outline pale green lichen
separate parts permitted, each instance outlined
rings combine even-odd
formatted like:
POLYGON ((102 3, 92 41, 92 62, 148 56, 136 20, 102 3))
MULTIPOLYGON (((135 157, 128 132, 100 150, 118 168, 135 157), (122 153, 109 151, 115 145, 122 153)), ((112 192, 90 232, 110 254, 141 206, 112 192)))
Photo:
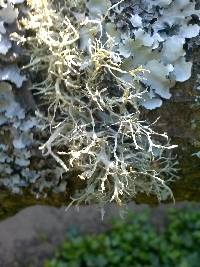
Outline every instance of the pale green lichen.
POLYGON ((114 0, 63 0, 57 1, 37 0, 26 0, 31 9, 30 17, 25 18, 23 23, 26 28, 26 38, 21 38, 22 32, 12 33, 17 19, 27 13, 27 6, 22 5, 23 0, 0 1, 0 51, 2 62, 0 69, 0 157, 0 168, 1 172, 0 183, 9 188, 15 193, 22 192, 22 188, 29 187, 36 193, 51 191, 64 191, 69 177, 74 171, 79 174, 74 183, 84 180, 85 188, 75 193, 74 202, 90 201, 103 203, 113 200, 123 204, 133 198, 138 192, 153 193, 161 200, 168 197, 171 193, 167 183, 175 179, 176 161, 171 154, 170 146, 166 134, 157 133, 154 126, 142 120, 140 112, 141 104, 148 109, 153 109, 162 105, 162 101, 171 97, 170 89, 177 81, 182 82, 190 78, 192 63, 186 61, 187 48, 196 47, 199 42, 199 25, 195 24, 199 15, 195 1, 186 0, 182 1, 114 0), (39 120, 29 115, 15 97, 15 92, 19 92, 25 80, 29 80, 29 74, 33 79, 33 89, 38 107, 39 120), (20 71, 17 65, 18 53, 16 41, 24 43, 31 62, 20 71), (44 157, 34 155, 39 143, 44 157), (55 160, 53 164, 46 160, 51 155, 55 160), (6 83, 8 91, 4 92, 6 83), (23 76, 26 71, 27 77, 23 76))
POLYGON ((78 179, 86 181, 86 187, 72 198, 72 203, 95 202, 102 204, 114 200, 120 204, 128 202, 139 192, 153 193, 161 200, 170 195, 172 198, 172 192, 164 180, 175 178, 176 163, 171 160, 169 150, 174 147, 168 144, 167 134, 160 134, 154 131, 147 122, 141 121, 138 100, 143 94, 138 79, 145 71, 142 67, 123 70, 123 57, 115 49, 113 39, 105 32, 104 21, 84 19, 80 22, 76 21, 76 25, 72 23, 71 13, 64 14, 62 9, 57 9, 48 3, 43 10, 35 9, 27 20, 23 22, 27 29, 35 30, 35 35, 26 38, 26 45, 31 53, 31 60, 29 65, 23 68, 30 68, 32 72, 40 73, 42 81, 34 84, 33 88, 41 97, 41 103, 45 103, 48 111, 43 113, 44 121, 49 129, 49 138, 41 147, 44 154, 52 156, 63 168, 67 172, 74 170, 79 171, 78 179), (86 50, 80 50, 78 45, 79 37, 79 31, 84 26, 93 37, 87 41, 86 50), (129 82, 122 77, 129 76, 129 82))
POLYGON ((33 89, 36 94, 40 96, 40 103, 47 109, 46 113, 41 105, 40 111, 44 119, 45 130, 49 129, 49 139, 40 147, 45 155, 51 155, 62 167, 67 174, 75 170, 79 173, 77 179, 85 180, 85 188, 78 192, 72 198, 72 203, 91 202, 96 202, 102 205, 107 202, 115 200, 120 205, 129 201, 139 192, 156 195, 160 201, 173 195, 167 183, 175 178, 176 166, 177 162, 171 155, 170 151, 174 146, 169 145, 167 134, 160 134, 153 130, 153 125, 141 120, 139 101, 143 96, 144 91, 139 82, 146 71, 143 67, 123 67, 126 65, 123 57, 116 48, 115 40, 106 31, 105 22, 106 18, 112 10, 112 6, 100 12, 100 20, 83 16, 79 19, 75 19, 74 14, 66 7, 61 8, 46 1, 42 8, 33 9, 30 15, 23 23, 27 30, 36 31, 23 41, 26 45, 31 57, 30 63, 22 69, 28 69, 40 76, 41 83, 34 82, 33 89), (79 33, 83 27, 89 38, 85 41, 84 50, 80 45, 83 40, 79 33))

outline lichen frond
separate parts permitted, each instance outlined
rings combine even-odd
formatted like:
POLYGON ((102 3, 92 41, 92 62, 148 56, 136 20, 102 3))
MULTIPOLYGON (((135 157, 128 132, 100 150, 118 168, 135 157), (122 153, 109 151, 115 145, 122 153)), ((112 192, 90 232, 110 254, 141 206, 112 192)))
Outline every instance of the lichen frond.
POLYGON ((43 153, 51 155, 63 168, 67 173, 75 169, 79 174, 77 178, 85 181, 86 186, 72 198, 73 203, 90 202, 96 202, 102 204, 115 200, 120 205, 129 201, 139 192, 154 193, 161 201, 164 195, 172 197, 172 193, 165 181, 175 178, 176 164, 171 158, 170 149, 174 147, 169 145, 167 135, 158 133, 145 121, 141 121, 139 99, 143 97, 143 90, 138 80, 138 75, 142 76, 146 70, 141 66, 137 68, 131 67, 126 71, 123 67, 123 58, 115 47, 115 42, 105 30, 104 23, 100 21, 88 20, 73 23, 70 12, 66 15, 62 10, 55 10, 50 6, 44 10, 40 8, 36 9, 24 23, 27 29, 35 30, 35 34, 28 37, 26 41, 26 46, 31 55, 30 63, 25 67, 40 75, 41 82, 33 84, 33 89, 39 96, 47 111, 41 109, 46 117, 45 123, 48 122, 49 130, 49 138, 41 147, 43 153), (85 26, 89 34, 92 24, 93 34, 88 40, 85 49, 81 49, 79 45, 81 40, 79 32, 85 26))

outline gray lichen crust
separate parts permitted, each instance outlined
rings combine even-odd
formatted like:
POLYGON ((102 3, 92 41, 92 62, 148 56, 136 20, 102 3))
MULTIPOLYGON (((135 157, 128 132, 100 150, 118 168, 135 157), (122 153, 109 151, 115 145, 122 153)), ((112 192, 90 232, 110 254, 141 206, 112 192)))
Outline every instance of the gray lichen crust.
POLYGON ((26 77, 20 70, 17 64, 17 61, 20 56, 19 52, 20 50, 13 38, 16 34, 14 31, 20 32, 17 26, 17 21, 20 10, 12 4, 20 4, 25 1, 20 0, 16 1, 12 0, 5 3, 1 0, 0 21, 0 54, 1 58, 0 67, 0 186, 6 187, 13 193, 22 193, 23 189, 29 187, 34 193, 44 195, 45 190, 50 189, 57 192, 64 191, 65 189, 66 182, 60 183, 60 175, 62 174, 62 170, 55 163, 50 166, 44 164, 45 159, 42 160, 40 154, 35 152, 40 144, 40 141, 34 138, 36 134, 41 131, 41 127, 39 119, 29 113, 25 109, 17 100, 16 93, 18 94, 22 89, 23 82, 26 81, 26 77), (37 165, 32 163, 37 160, 37 165))

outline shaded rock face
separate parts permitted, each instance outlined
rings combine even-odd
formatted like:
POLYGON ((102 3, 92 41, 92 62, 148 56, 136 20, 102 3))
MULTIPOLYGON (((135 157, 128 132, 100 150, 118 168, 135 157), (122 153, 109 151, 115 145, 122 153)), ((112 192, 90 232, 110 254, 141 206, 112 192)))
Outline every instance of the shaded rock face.
MULTIPOLYGON (((150 121, 154 121, 157 117, 161 117, 156 127, 162 132, 167 132, 173 143, 179 145, 177 150, 178 160, 180 164, 179 180, 173 184, 171 186, 176 201, 187 200, 193 201, 191 200, 200 201, 200 161, 197 156, 192 156, 192 154, 200 150, 200 102, 198 105, 198 92, 196 89, 197 74, 200 73, 200 60, 199 56, 200 50, 198 47, 198 37, 189 42, 188 55, 188 59, 193 61, 192 77, 187 81, 182 83, 178 82, 171 90, 172 96, 171 100, 165 100, 162 106, 158 109, 151 111, 143 110, 143 116, 150 121)), ((48 204, 56 206, 69 202, 70 194, 83 185, 79 183, 79 181, 71 177, 67 188, 67 192, 63 193, 55 193, 47 194, 44 199, 42 194, 39 199, 36 199, 34 193, 33 195, 29 193, 29 189, 27 189, 23 196, 13 194, 2 186, 0 190, 0 218, 4 218, 13 214, 24 207, 35 204, 48 204)), ((24 110, 28 110, 29 117, 31 112, 35 111, 37 107, 34 99, 28 90, 29 85, 28 83, 24 83, 21 91, 17 90, 17 85, 14 89, 14 92, 17 102, 20 103, 24 110)), ((38 151, 30 161, 30 167, 34 170, 39 166, 44 172, 44 177, 46 169, 52 167, 52 160, 47 160, 41 159, 41 154, 37 155, 38 151)), ((144 203, 155 204, 158 202, 154 198, 141 195, 138 195, 136 199, 136 203, 144 203)), ((45 184, 50 187, 51 180, 45 184)), ((2 66, 6 62, 2 60, 2 66)), ((200 4, 198 0, 197 2, 198 6, 200 4)))
POLYGON ((193 61, 192 77, 184 83, 177 83, 171 91, 172 93, 172 98, 164 103, 162 107, 156 110, 149 112, 145 112, 145 116, 154 119, 159 117, 158 126, 161 130, 167 132, 173 143, 178 144, 177 152, 180 170, 179 173, 179 179, 171 186, 176 200, 178 201, 183 200, 191 200, 200 201, 200 159, 196 156, 191 155, 200 150, 200 103, 198 99, 199 95, 197 88, 197 78, 200 71, 200 59, 199 57, 200 49, 194 46, 188 53, 188 58, 193 61))

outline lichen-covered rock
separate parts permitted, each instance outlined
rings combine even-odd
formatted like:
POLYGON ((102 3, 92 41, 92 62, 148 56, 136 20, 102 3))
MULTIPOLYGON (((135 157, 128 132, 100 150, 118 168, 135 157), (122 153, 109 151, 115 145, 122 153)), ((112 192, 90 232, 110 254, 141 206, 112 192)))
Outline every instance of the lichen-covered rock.
POLYGON ((41 131, 41 127, 39 119, 29 112, 29 101, 27 101, 28 89, 24 84, 27 79, 15 62, 15 58, 18 52, 16 41, 13 41, 13 29, 18 29, 17 22, 19 11, 13 4, 21 4, 25 1, 20 0, 16 1, 1 2, 0 19, 0 54, 2 54, 2 61, 0 65, 0 186, 8 189, 13 193, 22 193, 23 189, 28 187, 36 194, 45 194, 45 188, 51 189, 57 192, 64 191, 65 189, 66 182, 60 182, 60 178, 62 171, 54 164, 41 164, 41 154, 33 151, 38 151, 39 141, 35 139, 36 132, 41 131), (9 63, 2 62, 7 58, 9 63), (26 94, 20 94, 19 91, 26 92, 26 94), (34 163, 34 161, 38 161, 38 165, 34 163), (26 104, 22 107, 21 102, 26 104), (21 90, 23 85, 25 89, 21 90), (12 53, 8 53, 11 49, 12 53), (50 178, 47 176, 53 176, 50 178))
POLYGON ((186 52, 184 46, 188 41, 188 39, 199 35, 200 27, 198 24, 193 24, 192 20, 194 15, 199 17, 200 11, 196 9, 195 5, 196 5, 195 1, 179 1, 134 1, 134 6, 131 1, 124 1, 119 5, 117 7, 119 11, 115 10, 118 15, 113 15, 112 18, 113 25, 115 24, 118 31, 122 31, 122 27, 124 27, 119 44, 119 52, 123 54, 127 58, 131 57, 133 66, 143 65, 153 73, 156 66, 159 70, 161 64, 171 66, 170 70, 165 76, 162 71, 157 73, 157 78, 154 77, 153 83, 151 84, 150 80, 142 81, 149 90, 149 94, 145 98, 144 106, 149 109, 153 109, 160 106, 162 99, 168 99, 170 96, 169 91, 174 85, 176 81, 182 82, 188 80, 191 75, 192 62, 186 62, 185 57, 186 52), (155 82, 159 85, 161 80, 165 80, 162 91, 159 87, 155 87, 155 82), (138 16, 139 20, 134 26, 132 18, 129 21, 129 17, 134 18, 133 15, 138 16), (149 63, 152 59, 154 63, 152 70, 149 63), (126 23, 122 20, 126 17, 126 23))
MULTIPOLYGON (((47 1, 27 1, 31 8, 24 8, 23 0, 1 1, 0 20, 0 55, 2 60, 0 68, 0 188, 7 188, 14 193, 33 192, 37 197, 44 196, 48 198, 52 192, 66 192, 68 200, 75 192, 78 200, 104 202, 115 199, 119 203, 129 200, 139 192, 154 193, 160 201, 172 194, 164 181, 169 182, 175 180, 176 161, 171 154, 165 153, 161 140, 166 134, 158 134, 142 121, 143 117, 154 122, 160 116, 159 131, 168 133, 175 143, 179 143, 178 158, 182 171, 179 185, 185 193, 184 182, 188 187, 188 192, 192 198, 193 185, 187 184, 188 174, 197 178, 198 148, 196 144, 199 137, 197 133, 198 126, 193 132, 188 129, 191 125, 183 121, 192 119, 193 110, 190 106, 190 102, 196 106, 198 90, 193 91, 193 87, 200 87, 195 81, 199 70, 196 61, 192 71, 193 49, 199 45, 199 11, 195 1, 165 0, 147 1, 84 0, 68 1, 64 8, 58 9, 55 3, 53 12, 47 1), (34 107, 29 109, 28 95, 32 97, 29 88, 36 92, 34 107), (30 56, 30 62, 21 60, 19 64, 17 58, 21 58, 30 56), (19 43, 27 49, 25 53, 19 49, 19 43), (17 23, 18 17, 23 18, 21 24, 17 23), (191 167, 187 164, 192 154, 191 167), (182 94, 186 100, 178 100, 182 94), (30 78, 34 84, 27 85, 30 78), (194 138, 188 141, 194 132, 194 138), (153 111, 147 112, 142 107, 153 111), (179 105, 172 101, 180 101, 179 105), (177 137, 177 127, 180 132, 177 137), (112 188, 109 194, 107 188, 112 188), (140 177, 134 174, 140 173, 140 177), (27 12, 31 10, 32 15, 27 12)), ((174 192, 177 199, 182 199, 180 191, 175 188, 174 192)), ((199 180, 190 179, 196 186, 199 180)))

